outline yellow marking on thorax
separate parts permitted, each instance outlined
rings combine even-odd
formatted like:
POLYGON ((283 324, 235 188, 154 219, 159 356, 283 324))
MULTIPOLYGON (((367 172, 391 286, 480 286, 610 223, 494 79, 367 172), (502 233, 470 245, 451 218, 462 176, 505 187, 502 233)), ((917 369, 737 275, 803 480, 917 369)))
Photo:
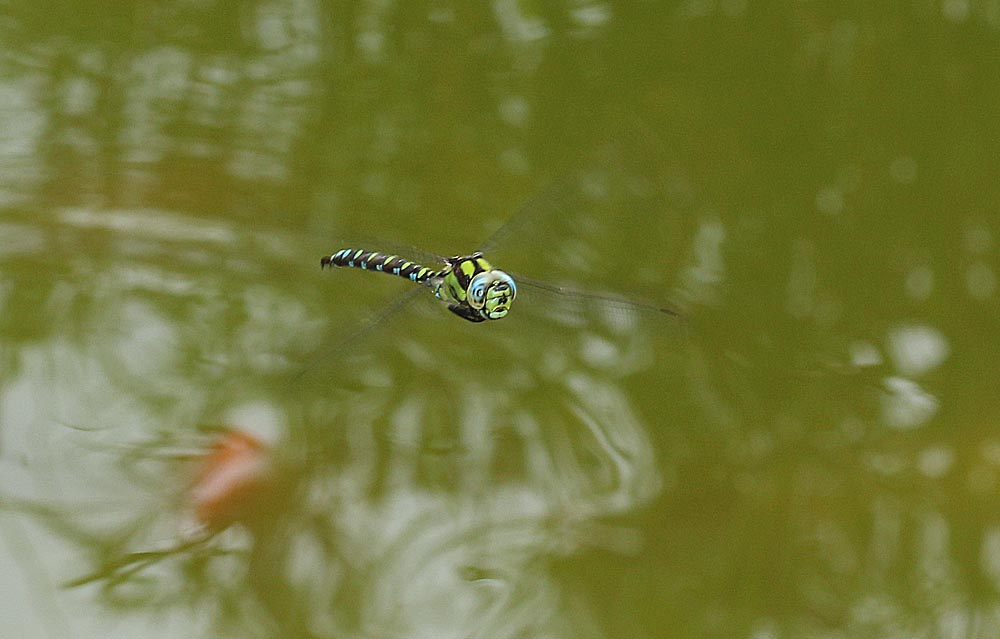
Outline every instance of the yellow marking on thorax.
POLYGON ((460 267, 463 273, 467 278, 471 279, 475 274, 477 270, 476 264, 471 260, 465 260, 460 263, 460 267))

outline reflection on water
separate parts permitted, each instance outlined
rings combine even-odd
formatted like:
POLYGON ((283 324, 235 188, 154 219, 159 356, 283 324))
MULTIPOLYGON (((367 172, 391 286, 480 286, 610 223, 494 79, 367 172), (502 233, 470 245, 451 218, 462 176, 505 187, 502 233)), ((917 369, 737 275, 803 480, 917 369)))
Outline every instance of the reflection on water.
MULTIPOLYGON (((189 601, 221 610, 236 606, 246 617, 208 615, 205 620, 239 634, 250 622, 311 636, 369 635, 374 636, 520 636, 527 632, 574 636, 583 620, 576 620, 545 562, 609 537, 592 533, 594 519, 630 510, 656 496, 661 484, 646 426, 628 391, 629 381, 654 364, 650 329, 662 328, 663 320, 612 312, 592 303, 589 310, 552 303, 489 325, 472 325, 454 317, 429 296, 364 334, 358 343, 324 354, 323 344, 350 332, 354 317, 336 310, 372 277, 325 282, 308 274, 316 259, 297 265, 277 263, 296 250, 275 236, 265 252, 248 248, 234 229, 153 211, 70 210, 57 214, 59 234, 75 234, 80 248, 98 238, 103 251, 68 254, 49 287, 59 304, 52 331, 64 337, 20 349, 21 375, 9 379, 5 402, 32 407, 22 415, 7 415, 8 433, 53 432, 54 440, 17 446, 29 456, 28 474, 4 483, 19 509, 84 552, 89 567, 58 571, 60 579, 111 604, 166 610, 189 601), (272 432, 265 482, 258 458, 258 439, 223 439, 196 426, 215 422, 272 432), (268 284, 274 274, 292 272, 325 293, 303 302, 268 284)), ((37 260, 35 249, 10 260, 37 260)))

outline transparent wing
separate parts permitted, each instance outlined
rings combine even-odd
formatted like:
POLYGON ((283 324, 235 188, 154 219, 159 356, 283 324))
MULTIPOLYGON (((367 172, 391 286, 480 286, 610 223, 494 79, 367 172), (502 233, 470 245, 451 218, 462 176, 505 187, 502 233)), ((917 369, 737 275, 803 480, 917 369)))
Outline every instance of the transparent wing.
POLYGON ((555 217, 565 217, 571 213, 575 205, 581 205, 580 175, 575 173, 562 176, 547 188, 524 204, 515 214, 506 221, 479 245, 478 249, 487 255, 509 244, 512 238, 516 236, 523 238, 536 226, 555 217))
POLYGON ((511 311, 512 318, 522 314, 544 317, 551 321, 574 325, 588 324, 596 320, 623 329, 633 327, 640 323, 658 332, 669 331, 686 325, 687 321, 684 315, 676 309, 656 303, 622 296, 608 292, 587 290, 549 283, 514 275, 518 288, 518 297, 511 311))
MULTIPOLYGON (((411 284, 409 289, 397 295, 383 306, 376 306, 374 314, 364 317, 348 327, 340 337, 321 349, 320 353, 312 357, 304 368, 296 373, 292 381, 297 382, 320 371, 329 370, 329 364, 341 365, 343 358, 361 346, 365 340, 399 315, 422 294, 428 294, 425 287, 411 284)), ((396 255, 430 268, 438 268, 444 264, 445 258, 430 252, 353 232, 342 231, 331 234, 331 239, 324 241, 323 254, 315 256, 318 269, 321 257, 346 248, 376 251, 388 255, 396 255)), ((366 277, 385 279, 388 274, 364 273, 366 277)), ((358 279, 353 279, 349 286, 360 286, 358 279)), ((350 290, 341 290, 338 294, 350 295, 350 290)))
POLYGON ((337 360, 357 346, 365 339, 396 316, 422 293, 426 294, 424 287, 415 286, 409 290, 396 296, 393 300, 374 315, 364 318, 354 326, 343 336, 310 361, 308 365, 296 374, 293 381, 299 381, 307 375, 320 369, 325 363, 337 360))
MULTIPOLYGON (((566 174, 525 205, 480 245, 480 249, 497 268, 522 270, 530 262, 534 273, 549 273, 543 279, 514 275, 522 298, 512 312, 525 311, 539 313, 530 307, 539 303, 562 308, 565 315, 579 317, 598 314, 647 319, 667 325, 684 319, 680 312, 665 302, 643 300, 619 293, 589 290, 580 287, 549 283, 556 280, 601 279, 601 275, 620 270, 614 256, 645 254, 651 248, 637 246, 650 238, 630 238, 616 232, 621 227, 642 228, 646 216, 662 214, 662 203, 656 188, 610 167, 593 166, 588 169, 566 174)), ((655 241, 651 255, 662 255, 661 243, 655 241)))
POLYGON ((684 317, 680 312, 672 308, 643 300, 634 299, 610 293, 584 290, 565 286, 551 284, 514 274, 515 281, 519 287, 523 285, 552 294, 564 295, 577 300, 582 304, 594 305, 602 307, 620 309, 625 312, 648 314, 652 317, 659 317, 666 321, 683 321, 684 317))
POLYGON ((593 214, 602 209, 618 218, 630 218, 629 223, 641 223, 650 212, 663 212, 667 197, 657 178, 626 166, 621 157, 622 151, 605 150, 583 161, 576 169, 563 173, 544 189, 525 203, 480 244, 478 249, 487 254, 506 250, 511 247, 523 248, 535 242, 546 241, 557 236, 570 236, 587 230, 593 214))

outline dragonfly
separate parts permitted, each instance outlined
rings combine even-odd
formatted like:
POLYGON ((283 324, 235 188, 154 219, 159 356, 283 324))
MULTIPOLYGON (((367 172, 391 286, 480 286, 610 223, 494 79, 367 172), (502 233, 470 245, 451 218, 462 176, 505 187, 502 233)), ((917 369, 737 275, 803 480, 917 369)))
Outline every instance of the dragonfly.
POLYGON ((658 313, 667 317, 680 318, 680 314, 671 308, 612 294, 580 290, 508 273, 493 266, 480 250, 470 254, 438 258, 439 264, 433 268, 397 255, 364 249, 344 248, 321 258, 321 268, 346 267, 393 274, 430 289, 435 297, 445 303, 449 311, 470 322, 494 321, 507 317, 517 295, 518 284, 560 295, 574 297, 591 305, 611 305, 628 310, 658 313))
POLYGON ((516 302, 520 292, 542 293, 529 295, 532 305, 542 304, 542 300, 554 298, 586 311, 609 311, 670 321, 683 320, 683 315, 672 307, 610 292, 594 291, 560 285, 522 275, 495 267, 485 255, 501 246, 510 236, 522 233, 543 218, 559 215, 571 215, 570 193, 578 193, 579 186, 569 178, 564 178, 525 205, 474 252, 446 257, 404 247, 395 251, 377 250, 372 247, 344 246, 320 258, 321 269, 351 268, 383 273, 405 279, 418 286, 398 299, 369 322, 375 324, 394 314, 414 297, 420 288, 427 289, 456 316, 473 323, 487 323, 501 320, 519 312, 516 302))

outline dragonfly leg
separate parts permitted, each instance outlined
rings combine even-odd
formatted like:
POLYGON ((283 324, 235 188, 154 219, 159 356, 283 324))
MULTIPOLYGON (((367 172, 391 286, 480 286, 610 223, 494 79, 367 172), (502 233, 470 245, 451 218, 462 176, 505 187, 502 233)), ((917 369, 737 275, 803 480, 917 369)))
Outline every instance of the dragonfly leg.
POLYGON ((481 322, 486 319, 474 309, 466 305, 458 304, 449 304, 448 309, 455 314, 462 318, 472 322, 481 322))

